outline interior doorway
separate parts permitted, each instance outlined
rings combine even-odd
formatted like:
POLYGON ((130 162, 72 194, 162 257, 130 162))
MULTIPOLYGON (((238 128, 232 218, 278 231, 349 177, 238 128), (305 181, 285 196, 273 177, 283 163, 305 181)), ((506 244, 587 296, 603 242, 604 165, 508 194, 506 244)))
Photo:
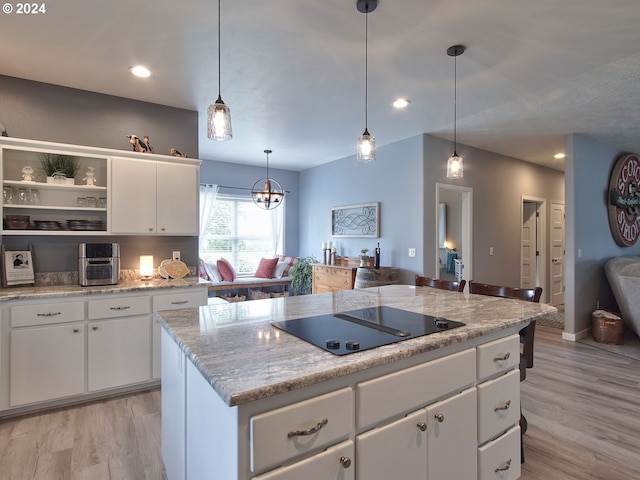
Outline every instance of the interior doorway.
POLYGON ((469 281, 473 275, 472 244, 473 208, 473 188, 439 183, 436 186, 436 236, 435 269, 437 278, 454 280, 457 273, 459 278, 469 281))
POLYGON ((552 202, 551 207, 551 286, 550 290, 551 294, 550 302, 552 306, 564 305, 565 282, 564 278, 565 254, 565 207, 564 203, 552 202))
POLYGON ((522 218, 521 225, 521 260, 520 283, 520 288, 532 288, 539 286, 543 288, 543 295, 540 302, 547 302, 550 297, 547 287, 546 276, 546 251, 545 247, 546 237, 544 225, 545 225, 545 203, 543 199, 528 197, 522 197, 522 203, 521 214, 522 218))

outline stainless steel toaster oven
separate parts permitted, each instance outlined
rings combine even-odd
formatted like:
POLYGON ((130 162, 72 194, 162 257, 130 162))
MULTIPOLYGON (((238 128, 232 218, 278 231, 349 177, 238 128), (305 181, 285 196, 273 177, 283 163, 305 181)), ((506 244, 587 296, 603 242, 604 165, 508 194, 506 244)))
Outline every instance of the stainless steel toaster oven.
POLYGON ((111 285, 118 283, 120 275, 120 249, 118 243, 80 243, 78 255, 78 275, 80 286, 111 285))

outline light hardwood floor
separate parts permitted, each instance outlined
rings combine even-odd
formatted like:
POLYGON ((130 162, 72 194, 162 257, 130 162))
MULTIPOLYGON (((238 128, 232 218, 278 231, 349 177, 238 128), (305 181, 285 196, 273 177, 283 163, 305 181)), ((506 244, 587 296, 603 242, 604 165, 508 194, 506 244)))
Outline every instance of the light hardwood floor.
MULTIPOLYGON (((529 420, 529 429, 525 437, 525 461, 521 480, 628 480, 640 478, 640 361, 618 356, 584 344, 562 341, 560 330, 539 326, 536 330, 535 367, 528 372, 526 381, 521 384, 523 411, 529 420)), ((7 480, 163 480, 164 474, 160 453, 160 391, 155 390, 55 411, 0 421, 0 479, 7 480)))

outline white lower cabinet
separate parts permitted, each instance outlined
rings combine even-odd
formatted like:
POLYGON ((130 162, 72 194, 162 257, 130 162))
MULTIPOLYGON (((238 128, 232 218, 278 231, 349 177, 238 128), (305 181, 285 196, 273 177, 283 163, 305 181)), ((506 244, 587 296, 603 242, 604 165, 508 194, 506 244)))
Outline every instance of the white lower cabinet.
POLYGON ((519 478, 521 474, 520 453, 520 429, 517 424, 509 430, 503 435, 496 439, 482 446, 478 450, 478 480, 515 480, 519 478))
POLYGON ((10 338, 11 345, 10 354, 9 388, 10 398, 9 403, 11 407, 81 394, 84 390, 85 364, 84 358, 85 346, 85 325, 81 323, 18 329, 11 331, 10 338))
POLYGON ((150 380, 151 328, 149 315, 137 317, 128 317, 110 320, 94 321, 89 322, 88 329, 88 391, 92 392, 146 381, 150 380))

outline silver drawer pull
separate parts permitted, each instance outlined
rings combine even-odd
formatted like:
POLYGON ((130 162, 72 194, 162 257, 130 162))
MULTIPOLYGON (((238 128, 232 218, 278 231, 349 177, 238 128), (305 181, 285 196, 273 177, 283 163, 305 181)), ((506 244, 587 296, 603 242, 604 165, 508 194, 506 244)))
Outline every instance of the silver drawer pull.
POLYGON ((417 425, 418 429, 423 432, 427 430, 427 424, 424 422, 418 422, 417 425))
POLYGON ((80 331, 80 329, 78 328, 74 328, 73 331, 75 333, 79 333, 80 331))
POLYGON ((511 462, 511 459, 508 459, 508 460, 497 467, 495 469, 495 473, 509 470, 511 462))
POLYGON ((434 418, 440 423, 442 423, 444 420, 444 415, 440 413, 438 413, 434 415, 434 418))
POLYGON ((309 428, 310 429, 293 431, 288 433, 287 437, 290 438, 298 436, 306 436, 314 434, 318 432, 323 426, 327 425, 328 421, 327 419, 323 419, 314 426, 309 428))
POLYGON ((502 411, 507 410, 509 409, 511 402, 512 401, 508 400, 501 406, 498 406, 494 408, 494 412, 502 411))
POLYGON ((174 301, 170 303, 173 305, 180 305, 188 303, 187 299, 182 301, 174 301))
POLYGON ((345 456, 341 456, 340 459, 340 463, 343 468, 349 468, 351 464, 351 460, 349 457, 345 456))
POLYGON ((121 306, 117 307, 110 307, 110 310, 120 311, 122 310, 126 310, 132 308, 129 306, 121 306))
POLYGON ((510 357, 510 352, 506 352, 506 353, 496 357, 493 358, 494 362, 503 361, 505 361, 509 359, 510 357))
POLYGON ((37 316, 40 317, 49 317, 61 315, 61 312, 50 312, 48 313, 37 313, 37 316))

